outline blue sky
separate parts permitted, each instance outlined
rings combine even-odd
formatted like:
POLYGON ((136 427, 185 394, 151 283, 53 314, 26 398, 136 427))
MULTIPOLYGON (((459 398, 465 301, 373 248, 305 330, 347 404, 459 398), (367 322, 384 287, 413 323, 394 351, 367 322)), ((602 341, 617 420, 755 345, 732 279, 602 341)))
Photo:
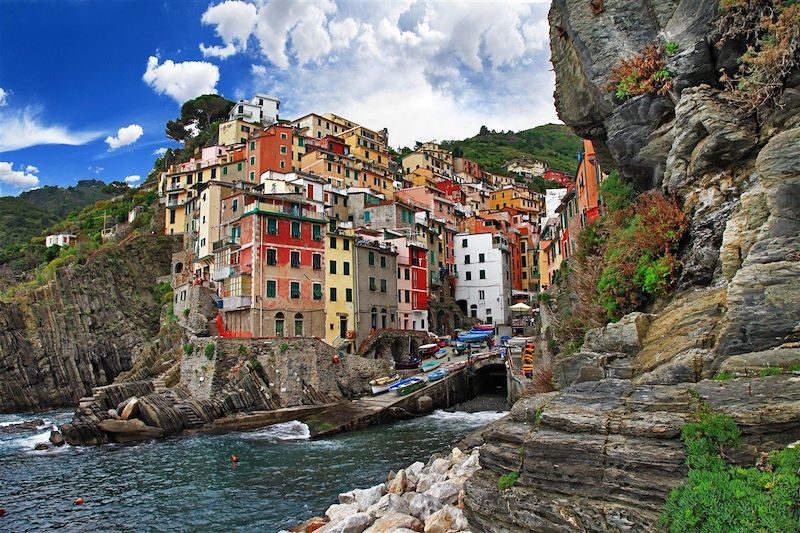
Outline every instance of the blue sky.
POLYGON ((0 29, 0 194, 9 195, 41 185, 69 185, 80 179, 95 178, 107 181, 142 178, 149 172, 157 149, 173 145, 164 135, 164 122, 178 115, 182 101, 201 94, 214 91, 233 100, 251 97, 255 91, 267 92, 282 99, 281 116, 288 119, 310 112, 334 112, 376 129, 388 127, 392 146, 409 145, 418 140, 462 138, 476 134, 481 124, 497 130, 522 129, 557 120, 552 100, 553 80, 549 58, 546 17, 547 3, 507 2, 334 1, 228 0, 222 2, 123 0, 41 1, 3 0, 0 29))

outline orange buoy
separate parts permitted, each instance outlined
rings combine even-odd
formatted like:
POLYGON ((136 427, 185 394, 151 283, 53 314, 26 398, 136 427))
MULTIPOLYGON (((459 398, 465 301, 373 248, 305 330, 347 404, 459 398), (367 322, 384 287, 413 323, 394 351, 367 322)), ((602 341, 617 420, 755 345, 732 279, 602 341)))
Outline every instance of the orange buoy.
POLYGON ((236 463, 240 462, 239 461, 237 455, 233 454, 231 456, 231 462, 236 463))
POLYGON ((78 506, 83 505, 85 501, 84 498, 80 497, 76 499, 75 498, 74 505, 78 506))

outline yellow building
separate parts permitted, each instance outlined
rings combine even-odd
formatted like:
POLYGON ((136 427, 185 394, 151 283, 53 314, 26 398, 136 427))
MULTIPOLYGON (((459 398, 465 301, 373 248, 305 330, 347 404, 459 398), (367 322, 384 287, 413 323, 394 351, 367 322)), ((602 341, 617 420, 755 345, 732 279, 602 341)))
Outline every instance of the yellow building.
POLYGON ((220 124, 218 130, 218 144, 225 146, 236 144, 245 144, 251 132, 259 127, 252 123, 246 122, 240 119, 234 119, 220 124))
POLYGON ((325 252, 325 285, 328 291, 326 309, 326 342, 337 348, 349 353, 355 353, 354 338, 356 327, 355 316, 355 237, 352 229, 347 230, 338 228, 334 231, 330 231, 327 236, 325 252))
POLYGON ((431 142, 419 144, 415 151, 403 158, 402 165, 406 175, 410 174, 417 169, 424 169, 430 171, 438 178, 452 179, 454 175, 452 152, 442 148, 438 143, 431 142))
POLYGON ((311 173, 322 177, 330 184, 337 188, 344 189, 351 187, 367 188, 382 195, 387 199, 393 198, 394 192, 393 178, 384 171, 365 162, 359 161, 352 157, 321 150, 314 150, 304 155, 301 160, 301 171, 311 173))
POLYGON ((436 184, 440 179, 436 177, 432 171, 424 168, 416 168, 409 174, 405 175, 405 179, 409 187, 435 187, 436 184))
POLYGON ((542 202, 540 198, 532 193, 526 188, 512 185, 507 185, 490 193, 488 205, 489 210, 499 210, 508 207, 531 213, 542 213, 542 202))

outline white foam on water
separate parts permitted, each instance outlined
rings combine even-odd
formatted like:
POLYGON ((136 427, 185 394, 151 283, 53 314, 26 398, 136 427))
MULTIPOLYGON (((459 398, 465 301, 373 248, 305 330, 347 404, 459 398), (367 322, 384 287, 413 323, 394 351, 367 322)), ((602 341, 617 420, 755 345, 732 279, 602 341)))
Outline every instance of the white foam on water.
POLYGON ((306 440, 310 439, 311 435, 309 427, 305 424, 296 420, 273 425, 258 431, 243 433, 242 436, 248 439, 272 441, 275 442, 279 441, 306 440))
POLYGON ((9 444, 15 447, 21 448, 28 451, 34 451, 36 445, 42 443, 49 443, 50 432, 50 428, 48 427, 47 431, 30 436, 17 438, 10 441, 9 444))
POLYGON ((453 412, 441 410, 436 410, 426 418, 438 421, 444 423, 454 423, 477 427, 489 424, 509 414, 509 411, 481 411, 472 413, 457 411, 453 412))

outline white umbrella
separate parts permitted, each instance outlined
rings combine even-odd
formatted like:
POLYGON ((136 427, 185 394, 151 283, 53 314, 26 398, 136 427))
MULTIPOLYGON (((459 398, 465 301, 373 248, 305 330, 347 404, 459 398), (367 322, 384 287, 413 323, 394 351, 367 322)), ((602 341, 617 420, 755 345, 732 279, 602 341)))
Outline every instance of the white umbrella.
POLYGON ((532 308, 524 303, 520 302, 510 307, 510 310, 514 312, 527 312, 531 310, 532 308))

